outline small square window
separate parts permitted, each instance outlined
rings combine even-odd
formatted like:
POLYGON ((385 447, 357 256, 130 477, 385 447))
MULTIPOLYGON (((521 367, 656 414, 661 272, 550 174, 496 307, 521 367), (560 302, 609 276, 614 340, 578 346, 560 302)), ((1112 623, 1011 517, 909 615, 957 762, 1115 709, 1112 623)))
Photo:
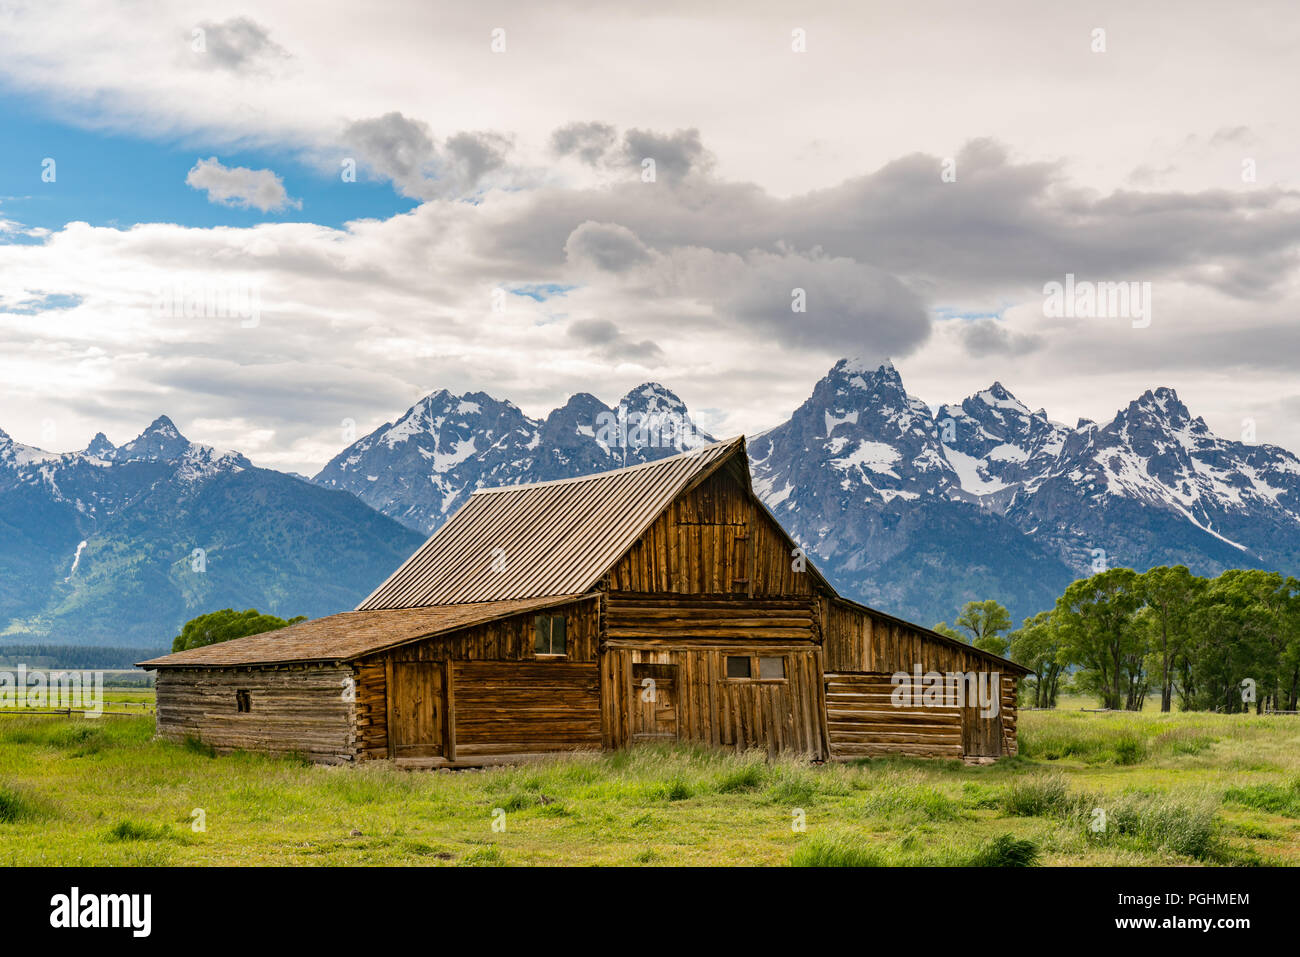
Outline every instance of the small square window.
POLYGON ((534 622, 535 642, 534 646, 535 654, 540 655, 566 655, 566 619, 562 616, 537 615, 534 622))
POLYGON ((747 656, 728 656, 726 662, 726 676, 729 678, 747 678, 751 677, 751 659, 747 656))
POLYGON ((236 704, 238 713, 248 713, 251 709, 251 695, 249 690, 244 689, 236 690, 236 704))
POLYGON ((785 659, 782 657, 761 657, 759 660, 759 675, 760 679, 783 679, 786 677, 785 668, 785 659))

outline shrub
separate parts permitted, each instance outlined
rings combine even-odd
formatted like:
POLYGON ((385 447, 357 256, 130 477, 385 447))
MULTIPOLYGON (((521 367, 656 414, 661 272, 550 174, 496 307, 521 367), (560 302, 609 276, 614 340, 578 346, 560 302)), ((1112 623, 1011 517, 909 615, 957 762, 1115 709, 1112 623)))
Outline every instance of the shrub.
POLYGON ((37 801, 18 789, 5 785, 0 785, 0 823, 15 823, 23 821, 34 820, 45 816, 45 810, 37 801))
POLYGON ((789 864, 795 867, 876 867, 885 865, 880 852, 864 845, 846 835, 833 835, 812 838, 805 841, 790 855, 789 864))
POLYGON ((1075 803, 1070 797, 1065 779, 1060 775, 1050 775, 1014 781, 1003 797, 1002 803, 1003 811, 1012 816, 1063 816, 1073 809, 1075 803))
POLYGON ((1129 792, 1102 808, 1106 813, 1106 827, 1099 834, 1102 840, 1109 840, 1116 836, 1127 837, 1151 848, 1159 848, 1197 859, 1212 858, 1218 851, 1215 836, 1215 804, 1210 801, 1187 802, 1157 795, 1129 792))
POLYGON ((136 822, 131 820, 123 820, 118 823, 108 832, 107 840, 116 842, 127 841, 150 841, 175 839, 176 835, 169 826, 136 822))
POLYGON ((495 843, 474 848, 459 861, 459 866, 482 867, 505 866, 505 857, 495 843))
POLYGON ((985 843, 968 859, 967 866, 982 867, 1026 867, 1036 865, 1039 855, 1038 847, 1033 841, 1026 839, 1018 839, 1010 834, 1004 834, 985 843))

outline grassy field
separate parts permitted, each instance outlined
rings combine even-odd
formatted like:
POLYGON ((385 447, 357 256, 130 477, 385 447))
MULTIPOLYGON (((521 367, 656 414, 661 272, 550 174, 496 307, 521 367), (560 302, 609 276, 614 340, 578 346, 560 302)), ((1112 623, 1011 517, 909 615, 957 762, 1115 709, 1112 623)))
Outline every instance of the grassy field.
POLYGON ((793 760, 771 763, 756 755, 719 754, 686 746, 573 756, 537 765, 453 773, 401 772, 387 767, 327 768, 245 754, 214 757, 202 747, 154 742, 152 718, 78 719, 7 716, 0 718, 0 864, 290 864, 512 865, 516 864, 727 865, 1291 864, 1300 861, 1300 717, 1191 714, 1089 714, 1076 710, 1083 701, 1066 701, 1061 711, 1022 714, 1021 756, 978 768, 955 762, 888 760, 815 767, 793 760), (191 828, 200 808, 205 830, 191 828))

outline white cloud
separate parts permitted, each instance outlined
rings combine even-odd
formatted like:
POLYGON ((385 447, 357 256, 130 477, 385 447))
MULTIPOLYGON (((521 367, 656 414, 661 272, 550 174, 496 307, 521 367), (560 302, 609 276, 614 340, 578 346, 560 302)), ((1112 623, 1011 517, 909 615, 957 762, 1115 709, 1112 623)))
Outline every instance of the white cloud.
MULTIPOLYGON (((255 17, 219 21, 197 0, 127 19, 109 7, 48 0, 0 7, 0 75, 67 122, 194 144, 205 155, 256 145, 297 152, 334 176, 346 155, 423 204, 409 213, 332 229, 301 222, 200 230, 159 223, 114 230, 77 223, 0 248, 0 302, 60 294, 80 304, 39 315, 5 314, 0 322, 0 428, 35 443, 49 417, 70 449, 103 427, 118 442, 164 411, 197 439, 245 447, 257 463, 311 472, 341 447, 341 419, 366 432, 434 388, 483 389, 541 413, 584 389, 610 399, 647 378, 666 382, 693 407, 719 409, 715 433, 759 430, 785 417, 838 355, 892 352, 910 389, 933 403, 955 400, 998 379, 1059 419, 1105 418, 1145 389, 1168 384, 1225 435, 1253 416, 1261 439, 1300 449, 1295 376, 1300 130, 1286 97, 1240 96, 1290 76, 1297 20, 1282 3, 1259 4, 1251 15, 1205 1, 1177 15, 1107 0, 1084 16, 1027 0, 989 11, 953 0, 933 6, 806 6, 792 24, 789 5, 703 6, 668 0, 642 15, 588 4, 397 5, 383 18, 357 16, 352 4, 259 3, 255 17), (1070 271, 1085 279, 1152 281, 1157 302, 1152 328, 1044 319, 1040 288, 1070 271), (162 286, 225 291, 257 284, 261 321, 159 315, 153 304, 162 286), (492 290, 529 284, 574 287, 544 302, 511 294, 504 314, 492 311, 492 290), (1107 24, 1109 53, 1089 53, 1090 29, 1107 24), (196 62, 191 31, 206 24, 209 60, 196 62), (808 290, 808 313, 789 312, 793 286, 808 290), (808 53, 790 52, 790 29, 807 29, 808 53), (491 28, 507 29, 507 53, 489 51, 491 28), (656 157, 658 182, 639 181, 645 155, 656 157), (1002 318, 936 319, 936 315, 997 311, 1002 318), (940 161, 952 157, 958 180, 941 183, 940 161), (1254 160, 1258 182, 1241 181, 1244 158, 1254 160)), ((273 171, 225 168, 214 156, 190 172, 212 200, 271 210, 295 204, 273 171)))
POLYGON ((255 208, 262 212, 280 211, 289 208, 301 208, 301 201, 289 197, 281 178, 269 169, 254 170, 244 167, 226 167, 215 157, 197 161, 187 174, 186 183, 196 189, 205 191, 210 202, 243 208, 255 208))

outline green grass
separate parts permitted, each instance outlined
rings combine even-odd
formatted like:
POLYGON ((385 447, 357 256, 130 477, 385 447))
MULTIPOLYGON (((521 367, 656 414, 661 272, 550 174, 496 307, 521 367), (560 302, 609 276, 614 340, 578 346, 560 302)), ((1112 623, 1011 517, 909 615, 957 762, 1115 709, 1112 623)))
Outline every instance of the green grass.
POLYGON ((1021 714, 1021 756, 986 766, 911 759, 879 759, 821 766, 690 746, 648 746, 622 752, 571 755, 536 764, 456 773, 402 772, 382 763, 337 769, 244 753, 219 756, 199 742, 172 744, 154 740, 152 718, 94 719, 6 715, 0 719, 0 866, 42 864, 515 866, 540 864, 874 866, 1232 865, 1300 863, 1300 720, 1285 716, 1089 713, 1072 710, 1021 714))
POLYGON ((1229 788, 1224 796, 1227 801, 1249 808, 1254 808, 1272 814, 1292 818, 1300 818, 1300 777, 1284 784, 1269 783, 1229 788))

